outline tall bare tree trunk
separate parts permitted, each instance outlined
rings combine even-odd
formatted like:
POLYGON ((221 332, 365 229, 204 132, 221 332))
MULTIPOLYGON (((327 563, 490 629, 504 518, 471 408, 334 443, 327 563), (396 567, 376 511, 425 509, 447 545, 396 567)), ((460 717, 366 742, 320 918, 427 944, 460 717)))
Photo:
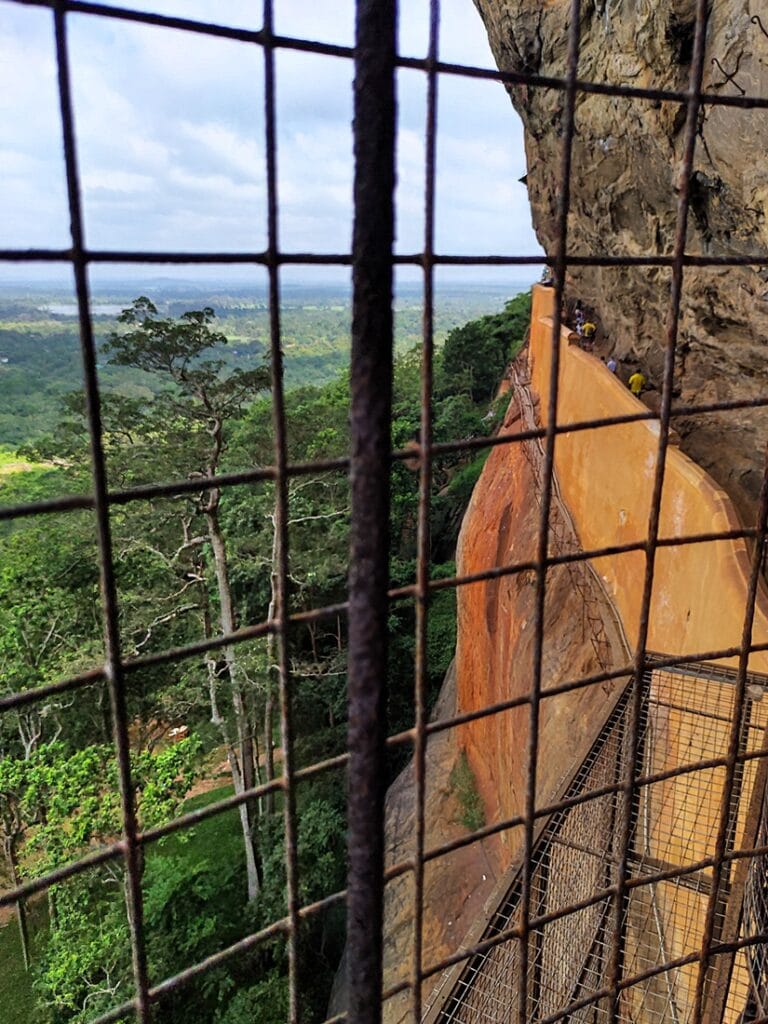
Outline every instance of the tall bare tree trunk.
MULTIPOLYGON (((265 765, 265 780, 268 784, 275 779, 273 732, 274 698, 273 673, 277 667, 277 663, 275 655, 275 634, 271 631, 267 640, 267 654, 266 689, 264 720, 265 765)), ((270 600, 268 608, 268 621, 274 618, 277 600, 277 532, 273 518, 273 536, 270 581, 270 600)), ((274 793, 269 793, 265 803, 266 809, 270 814, 274 809, 274 793)))
MULTIPOLYGON (((212 722, 221 732, 233 781, 233 785, 236 795, 245 791, 243 777, 235 748, 232 742, 225 718, 220 714, 216 692, 217 677, 215 661, 208 658, 207 663, 209 682, 209 690, 212 722)), ((239 812, 243 834, 247 874, 249 885, 249 899, 253 898, 251 894, 251 880, 256 879, 255 896, 261 887, 262 875, 259 849, 246 804, 242 802, 239 806, 239 812)), ((210 617, 206 614, 206 626, 210 626, 210 617)), ((208 630, 206 635, 211 635, 208 630)))
MULTIPOLYGON (((233 780, 237 794, 255 787, 254 749, 246 702, 238 668, 236 652, 231 646, 225 646, 222 653, 226 667, 234 715, 239 757, 234 758, 235 763, 239 762, 237 771, 233 771, 233 780)), ((214 490, 210 495, 205 511, 209 538, 211 544, 220 610, 220 625, 224 635, 234 632, 236 625, 230 584, 225 540, 221 531, 218 515, 219 492, 214 490)), ((248 900, 255 899, 260 889, 260 868, 255 828, 258 812, 256 801, 250 800, 240 805, 240 813, 245 843, 248 890, 248 900)))

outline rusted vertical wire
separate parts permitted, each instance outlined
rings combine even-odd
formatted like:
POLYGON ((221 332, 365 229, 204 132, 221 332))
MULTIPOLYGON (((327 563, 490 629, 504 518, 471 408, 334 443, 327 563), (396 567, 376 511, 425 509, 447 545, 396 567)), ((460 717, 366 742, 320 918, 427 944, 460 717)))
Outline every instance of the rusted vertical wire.
POLYGON ((570 201, 570 178, 575 119, 576 82, 579 58, 581 0, 571 0, 569 16, 566 81, 562 116, 563 134, 557 219, 557 237, 553 263, 554 277, 554 304, 552 334, 552 353, 545 438, 545 449, 536 561, 535 631, 533 657, 524 807, 523 863, 520 906, 520 930, 519 998, 518 1011, 520 1024, 526 1024, 527 1017, 530 922, 539 730, 543 664, 543 654, 549 543, 549 521, 552 502, 555 446, 557 424, 562 313, 567 261, 567 236, 570 201))
POLYGON ((742 736, 748 669, 756 604, 762 570, 763 552, 768 532, 768 448, 766 448, 763 479, 760 493, 757 520, 757 535, 753 550, 739 660, 726 759, 726 775, 723 786, 712 870, 711 889, 707 905, 699 968, 697 975, 693 1022, 700 1024, 703 1015, 708 966, 711 958, 716 913, 723 877, 724 857, 733 814, 732 799, 742 736))
POLYGON ((268 210, 267 265, 269 288, 271 374, 275 464, 275 516, 277 576, 276 614, 281 734, 283 753, 283 802, 287 913, 289 921, 288 939, 289 989, 288 1024, 297 1024, 300 1018, 298 945, 299 933, 299 910, 296 807, 294 779, 293 721, 288 636, 289 623, 288 606, 289 542, 288 528, 287 449, 283 357, 281 345, 277 176, 277 158, 272 0, 264 0, 263 11, 267 201, 268 210))
POLYGON ((397 0, 357 0, 354 101, 354 151, 353 312, 350 380, 351 386, 351 510, 349 591, 348 708, 349 787, 348 794, 348 902, 347 955, 349 978, 349 1024, 377 1024, 381 1018, 384 823, 389 533, 389 496, 393 336, 392 308, 396 113, 395 85, 397 0))
POLYGON ((430 0, 430 27, 427 62, 427 100, 425 150, 425 207, 423 271, 424 276, 422 336, 420 458, 416 596, 414 772, 416 807, 416 826, 414 860, 414 921, 412 975, 412 1008, 414 1024, 419 1024, 422 1016, 422 976, 423 946, 425 814, 427 726, 427 636, 431 547, 430 526, 432 471, 432 402, 434 339, 433 332, 434 308, 434 227, 437 113, 437 73, 435 65, 438 58, 440 0, 430 0))
POLYGON ((612 991, 609 1012, 609 1024, 615 1024, 619 1011, 620 990, 619 986, 623 955, 621 937, 624 927, 625 903, 627 899, 628 859, 631 841, 633 809, 636 789, 635 778, 638 756, 642 698, 659 527, 671 414, 674 368, 683 283, 691 182, 701 97, 709 6, 709 0, 697 0, 694 42, 690 75, 683 152, 678 181, 678 204, 668 318, 659 424, 659 439, 649 519, 645 567, 632 686, 629 747, 624 780, 623 823, 617 874, 617 889, 614 907, 614 939, 608 980, 612 991))
POLYGON ((105 672, 109 687, 123 821, 124 855, 127 881, 126 894, 134 979, 136 988, 136 1017, 143 1024, 149 1024, 151 1016, 143 920, 143 901, 141 888, 142 856, 139 842, 130 759, 130 746, 124 675, 121 661, 117 590, 115 581, 107 487, 107 476, 103 442, 95 342, 91 321, 83 220, 67 35, 65 4, 58 2, 53 10, 59 95, 72 245, 72 262, 75 285, 92 467, 94 506, 98 540, 100 581, 106 664, 105 672))

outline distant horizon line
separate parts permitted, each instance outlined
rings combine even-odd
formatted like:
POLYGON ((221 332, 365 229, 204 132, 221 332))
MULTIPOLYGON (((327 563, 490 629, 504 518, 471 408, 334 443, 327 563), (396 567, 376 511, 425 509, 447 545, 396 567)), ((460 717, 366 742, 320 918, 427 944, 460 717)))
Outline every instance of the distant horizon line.
MULTIPOLYGON (((120 291, 134 292, 138 289, 167 289, 190 288, 197 292, 225 288, 235 291, 268 295, 267 282, 250 282, 241 278, 224 278, 206 279, 164 276, 155 278, 117 278, 90 283, 90 294, 120 291)), ((462 289, 479 290, 483 289, 504 290, 513 287, 529 288, 540 276, 535 273, 529 276, 512 278, 490 277, 481 279, 464 277, 441 281, 438 275, 434 283, 435 290, 440 291, 462 289)), ((0 291, 8 293, 23 291, 34 293, 56 291, 75 298, 73 284, 60 278, 42 279, 0 279, 0 291)), ((350 281, 335 281, 324 279, 288 279, 281 280, 281 290, 297 290, 301 289, 351 294, 352 286, 350 281)), ((396 281, 394 291, 416 291, 422 289, 422 280, 415 278, 396 281)))

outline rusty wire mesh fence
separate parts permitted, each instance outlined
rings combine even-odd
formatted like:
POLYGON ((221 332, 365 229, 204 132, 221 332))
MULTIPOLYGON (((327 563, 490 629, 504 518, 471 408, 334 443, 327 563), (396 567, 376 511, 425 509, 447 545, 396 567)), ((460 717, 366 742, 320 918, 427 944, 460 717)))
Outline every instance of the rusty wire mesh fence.
MULTIPOLYGON (((714 844, 725 776, 722 767, 705 767, 708 755, 725 753, 737 673, 701 665, 659 666, 648 656, 643 682, 635 797, 627 856, 630 879, 618 933, 610 930, 611 892, 616 883, 621 853, 619 781, 628 770, 631 686, 626 686, 587 756, 564 781, 562 807, 550 816, 534 847, 532 883, 534 905, 525 1017, 530 1020, 606 1020, 611 1013, 609 971, 613 948, 619 946, 623 966, 618 1018, 623 1021, 690 1021, 694 1017, 697 951, 707 902, 714 892, 707 854, 714 844), (677 771, 663 771, 670 742, 685 750, 677 771)), ((519 946, 513 937, 520 927, 521 870, 518 864, 482 934, 482 950, 446 973, 432 998, 428 1021, 496 1021, 519 1011, 519 946)), ((747 807, 754 780, 742 777, 755 769, 748 756, 761 755, 767 714, 760 698, 745 705, 739 747, 738 785, 746 792, 732 800, 724 855, 728 862, 743 843, 763 845, 747 807)), ((765 984, 763 943, 729 961, 729 976, 717 1016, 726 1019, 757 1016, 765 984)), ((764 874, 756 857, 742 895, 735 877, 723 877, 712 927, 718 941, 724 941, 729 898, 745 899, 745 925, 740 937, 764 935, 764 874)), ((760 696, 767 679, 750 675, 750 684, 760 696)), ((710 964, 708 983, 712 985, 716 967, 710 964)))
POLYGON ((748 656, 768 646, 751 641, 768 514, 768 483, 764 480, 757 524, 724 533, 660 539, 659 519, 670 427, 675 417, 768 404, 733 400, 683 407, 673 401, 673 370, 686 266, 764 266, 768 253, 710 257, 685 252, 698 114, 705 107, 768 110, 768 97, 701 92, 709 3, 698 0, 689 86, 679 92, 582 80, 579 76, 580 0, 570 0, 567 71, 563 79, 448 64, 439 58, 440 2, 432 0, 429 50, 421 59, 397 55, 395 0, 358 0, 355 48, 275 35, 272 0, 263 0, 263 28, 253 31, 82 0, 2 0, 50 10, 54 38, 72 242, 66 249, 0 250, 2 262, 71 265, 76 290, 92 459, 91 493, 0 509, 1 521, 91 509, 98 528, 105 661, 69 679, 0 697, 3 714, 66 692, 84 700, 95 684, 110 688, 124 830, 115 842, 0 896, 6 907, 109 860, 125 864, 135 995, 98 1018, 98 1024, 131 1017, 149 1023, 156 1003, 190 980, 280 935, 289 947, 290 1022, 302 1019, 302 963, 299 940, 304 920, 346 901, 349 979, 347 1019, 356 1024, 380 1020, 382 1001, 408 992, 411 1018, 418 1023, 427 1009, 423 995, 446 970, 460 964, 462 984, 483 970, 494 978, 466 1016, 453 996, 440 1010, 446 1020, 607 1020, 643 1017, 673 1021, 766 1019, 765 817, 753 840, 734 845, 733 810, 747 770, 764 789, 762 718, 747 721, 748 656), (67 28, 73 14, 240 41, 263 52, 268 244, 264 252, 123 252, 87 246, 67 28), (446 75, 556 91, 562 101, 557 241, 547 260, 554 273, 553 357, 545 423, 483 439, 433 444, 431 420, 434 278, 438 266, 509 267, 540 264, 539 255, 444 256, 434 250, 434 222, 439 83, 446 75), (272 464, 240 473, 110 489, 102 440, 99 380, 90 305, 88 269, 111 263, 164 265, 237 264, 265 268, 268 278, 275 450, 272 464), (189 646, 127 659, 121 650, 110 522, 115 510, 128 503, 262 482, 275 485, 279 588, 274 617, 189 646), (125 694, 139 671, 270 635, 276 637, 279 653, 283 761, 281 778, 144 831, 136 824, 125 694), (283 794, 287 890, 287 916, 171 977, 151 980, 147 971, 141 883, 142 852, 161 839, 274 790, 283 794), (543 692, 544 614, 548 575, 554 568, 631 550, 645 556, 638 639, 628 663, 559 686, 557 693, 628 679, 623 697, 601 738, 560 799, 544 808, 535 802, 541 705, 556 694, 543 692), (568 246, 569 189, 576 99, 586 92, 676 106, 686 117, 674 244, 670 252, 631 258, 600 253, 571 255, 568 246), (558 358, 566 271, 569 265, 666 267, 671 276, 660 411, 570 424, 558 420, 558 358), (330 255, 283 251, 279 243, 274 57, 279 50, 307 51, 355 63, 354 237, 351 251, 330 255), (426 708, 426 631, 430 597, 436 590, 532 572, 536 590, 535 646, 529 694, 431 723, 426 708), (320 264, 352 267, 351 450, 346 458, 291 465, 287 458, 280 313, 280 268, 320 264), (542 454, 537 557, 524 564, 494 565, 470 577, 432 580, 428 561, 432 463, 454 450, 539 442, 542 454), (620 547, 551 554, 549 533, 554 495, 554 454, 559 435, 646 419, 658 422, 658 450, 647 538, 620 547), (427 747, 430 737, 517 706, 529 709, 525 806, 516 819, 493 822, 459 841, 427 850, 424 824, 427 747), (740 645, 652 661, 646 648, 656 555, 664 547, 736 537, 747 539, 754 553, 740 645), (388 477, 393 461, 414 458, 413 450, 390 450, 393 269, 404 264, 422 269, 424 302, 419 460, 418 571, 411 585, 392 591, 388 579, 388 477), (524 832, 512 911, 499 910, 488 933, 435 963, 426 956, 423 942, 424 868, 459 847, 516 826, 524 832), (292 614, 287 601, 290 554, 288 480, 326 469, 349 471, 352 491, 350 574, 347 602, 292 614), (295 768, 288 636, 298 625, 342 614, 348 620, 349 728, 347 753, 322 763, 295 768), (334 769, 347 771, 349 872, 347 889, 302 906, 297 872, 295 792, 303 780, 334 769), (398 67, 421 71, 427 80, 425 234, 421 252, 396 256, 393 249, 396 123, 395 78, 398 67), (731 696, 713 695, 707 727, 719 729, 719 753, 687 757, 670 771, 654 762, 647 707, 655 701, 686 710, 685 684, 685 664, 738 657, 739 669, 724 683, 731 696), (416 650, 412 729, 387 737, 384 716, 388 606, 394 601, 416 604, 416 650), (383 785, 387 747, 412 747, 417 827, 410 856, 384 870, 383 785), (407 978, 382 994, 382 910, 385 885, 407 874, 413 879, 413 943, 407 978), (693 851, 668 850, 675 826, 663 791, 679 777, 712 793, 704 772, 718 774, 718 797, 710 809, 707 834, 693 851), (691 943, 684 951, 627 944, 627 934, 643 914, 651 931, 664 915, 689 915, 691 943), (564 850, 590 889, 576 900, 562 887, 564 850), (748 893, 744 922, 730 920, 727 896, 738 885, 748 893), (743 1005, 729 1005, 735 988, 709 982, 724 963, 742 988, 743 1005), (578 977, 564 971, 563 948, 579 947, 578 977), (598 855, 581 832, 610 837, 598 855), (685 1014, 678 1005, 683 984, 687 990, 685 1014))

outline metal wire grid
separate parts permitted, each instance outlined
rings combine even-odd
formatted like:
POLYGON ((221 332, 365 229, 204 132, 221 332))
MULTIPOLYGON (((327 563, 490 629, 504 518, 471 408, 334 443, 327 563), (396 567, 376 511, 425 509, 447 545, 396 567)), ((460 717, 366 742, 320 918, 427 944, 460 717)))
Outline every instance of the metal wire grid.
MULTIPOLYGON (((584 794, 586 799, 554 814, 535 847, 532 860, 533 916, 546 922, 532 927, 526 1013, 527 1020, 607 1020, 610 1009, 605 990, 612 943, 607 924, 619 864, 620 796, 612 785, 625 770, 630 748, 630 687, 628 687, 575 775, 565 799, 584 794)), ((707 902, 713 891, 711 856, 717 837, 717 811, 726 776, 722 766, 675 773, 645 784, 636 797, 629 854, 630 879, 634 884, 625 903, 622 925, 622 994, 619 1011, 621 1021, 688 1023, 694 1016, 697 971, 695 963, 707 902), (669 963, 693 954, 694 960, 671 968, 669 963)), ((644 776, 670 762, 682 766, 726 747, 736 675, 688 667, 686 671, 650 670, 646 673, 639 739, 644 776), (670 743, 685 754, 670 758, 670 743)), ((441 1024, 508 1021, 519 1011, 521 871, 483 932, 483 941, 502 936, 502 942, 472 957, 449 989, 438 993, 439 1012, 429 1018, 441 1024)), ((759 857, 749 868, 755 891, 747 887, 748 914, 743 935, 766 937, 763 874, 759 857)), ((762 703, 749 702, 742 730, 742 751, 760 749, 768 715, 762 703)), ((730 979, 727 1020, 736 1020, 749 1004, 751 985, 741 962, 730 979)), ((745 808, 756 780, 753 761, 742 799, 731 810, 729 850, 741 847, 746 824, 745 808)), ((751 946, 747 954, 752 972, 764 969, 766 942, 751 946)), ((729 889, 725 881, 718 896, 715 927, 721 935, 729 889)))
MULTIPOLYGON (((766 887, 768 880, 768 873, 765 855, 753 858, 749 871, 749 883, 746 888, 744 904, 745 931, 752 934, 768 933, 768 894, 766 887)), ((768 948, 764 945, 756 945, 748 950, 746 955, 751 997, 753 1001, 755 1016, 765 1017, 768 1013, 768 948)), ((759 846, 768 846, 768 818, 764 801, 761 816, 757 842, 759 846)))
MULTIPOLYGON (((615 855, 617 792, 612 792, 554 813, 533 854, 532 884, 534 913, 537 919, 575 903, 574 896, 601 891, 615 881, 615 855), (604 836, 609 837, 606 849, 597 848, 604 836)), ((606 898, 535 929, 532 935, 533 954, 528 962, 528 1005, 524 1008, 528 1019, 538 1019, 571 1004, 580 988, 593 991, 602 987, 606 967, 604 934, 610 899, 606 898), (589 985, 596 977, 600 983, 589 985)), ((510 938, 471 959, 444 1003, 438 1018, 443 1024, 469 1024, 476 1021, 512 1020, 520 1008, 520 941, 510 938)), ((617 770, 625 747, 629 691, 626 690, 566 792, 566 799, 592 792, 618 780, 617 770)), ((521 879, 519 875, 487 927, 483 938, 499 937, 519 928, 521 913, 521 879)))
MULTIPOLYGON (((622 1006, 622 933, 634 880, 628 874, 638 791, 669 777, 721 767, 724 779, 714 855, 669 877, 679 877, 712 867, 702 950, 647 969, 648 976, 698 962, 695 1022, 702 1020, 703 984, 713 955, 755 945, 755 936, 713 945, 721 879, 727 867, 751 852, 727 850, 731 806, 740 771, 768 751, 739 749, 749 653, 768 647, 752 643, 751 632, 768 508, 765 483, 756 528, 678 538, 659 537, 659 513, 670 424, 673 417, 768 405, 768 399, 672 407, 672 374, 685 266, 760 266, 768 262, 767 254, 709 257, 686 254, 685 241, 698 112, 703 105, 768 110, 768 97, 702 93, 708 2, 697 0, 695 41, 688 90, 671 91, 583 81, 578 78, 580 1, 571 0, 567 72, 564 79, 446 64, 438 58, 439 0, 431 0, 429 54, 423 59, 399 57, 395 45, 396 0, 358 0, 355 49, 274 35, 271 0, 263 0, 263 29, 251 31, 76 0, 2 0, 52 11, 73 245, 64 249, 0 249, 4 262, 70 262, 76 286, 93 466, 92 494, 0 509, 1 520, 83 508, 93 509, 98 529, 106 647, 105 665, 51 685, 2 697, 0 712, 106 681, 112 699, 124 818, 123 836, 111 845, 0 897, 6 905, 113 858, 124 858, 128 876, 135 998, 97 1019, 103 1024, 134 1011, 139 1021, 150 1021, 152 1003, 189 979, 277 935, 286 935, 290 953, 290 1021, 300 1016, 296 945, 300 920, 346 898, 343 892, 299 908, 295 858, 295 786, 304 778, 349 764, 349 948, 356 967, 348 1018, 354 1021, 379 1020, 381 987, 381 906, 383 881, 412 871, 415 882, 414 952, 410 978, 384 995, 411 988, 414 1019, 419 1020, 422 982, 474 953, 468 949, 425 967, 422 953, 423 864, 485 835, 523 825, 525 842, 519 923, 518 1014, 524 1020, 537 959, 536 935, 567 915, 608 907, 607 948, 584 970, 608 979, 603 986, 604 1016, 613 1024, 622 1006), (74 12, 252 43, 264 49, 269 246, 262 252, 129 252, 89 249, 84 235, 67 38, 67 16, 74 12), (557 90, 564 95, 557 248, 546 260, 554 269, 555 315, 548 426, 472 442, 432 445, 430 423, 433 281, 435 266, 515 266, 539 264, 541 257, 512 255, 450 256, 433 252, 437 80, 444 74, 557 90), (87 275, 89 265, 115 263, 246 264, 268 268, 275 449, 274 465, 200 480, 170 481, 119 491, 109 491, 101 442, 100 404, 87 275), (127 661, 120 652, 109 509, 127 502, 268 480, 276 482, 280 594, 274 618, 213 639, 127 661), (139 670, 270 634, 277 634, 281 673, 281 722, 286 760, 282 778, 140 834, 133 809, 125 699, 127 677, 139 670), (726 753, 721 757, 638 778, 648 620, 657 548, 674 544, 701 543, 730 536, 752 539, 755 550, 741 645, 666 660, 667 665, 739 655, 740 661, 726 753), (141 846, 276 789, 284 791, 288 917, 151 987, 144 952, 139 864, 141 846), (634 257, 568 253, 567 231, 574 102, 580 92, 683 105, 686 111, 685 152, 679 179, 677 230, 671 254, 634 257), (557 422, 557 355, 565 272, 568 265, 671 267, 672 279, 661 411, 571 424, 557 422), (282 253, 279 246, 275 140, 274 51, 282 48, 355 60, 355 234, 351 254, 282 253), (531 694, 438 723, 426 723, 424 706, 425 636, 429 594, 435 590, 532 570, 537 578, 536 652, 531 694), (545 451, 538 552, 534 562, 497 567, 466 577, 430 582, 427 559, 431 463, 445 453, 533 439, 543 439, 545 451), (352 369, 352 451, 350 457, 295 465, 287 464, 280 341, 279 268, 287 264, 352 266, 354 283, 352 369), (658 418, 659 448, 647 541, 592 551, 550 556, 548 538, 555 442, 559 433, 658 418), (423 849, 424 751, 429 735, 525 703, 531 708, 525 814, 431 850, 423 849), (637 549, 646 553, 639 641, 633 663, 545 689, 542 680, 543 615, 547 572, 553 566, 637 549), (387 472, 391 459, 413 458, 413 451, 389 452, 392 269, 400 264, 423 268, 425 301, 420 454, 419 569, 413 586, 387 591, 387 472), (548 807, 534 804, 540 700, 628 674, 632 675, 623 777, 548 807), (288 560, 287 479, 323 469, 350 470, 353 485, 352 570, 348 603, 290 615, 285 598, 288 560), (350 739, 347 754, 294 771, 287 636, 294 625, 340 614, 349 615, 350 739), (539 917, 533 851, 533 823, 554 813, 611 797, 620 824, 617 874, 602 896, 539 917), (395 108, 394 79, 398 66, 423 70, 428 82, 425 243, 421 254, 393 254, 395 108), (417 605, 415 728, 385 740, 383 705, 387 602, 414 598, 417 605), (414 744, 419 825, 413 858, 381 871, 384 745, 414 744)), ((481 954, 500 945, 501 932, 473 951, 481 954)))

